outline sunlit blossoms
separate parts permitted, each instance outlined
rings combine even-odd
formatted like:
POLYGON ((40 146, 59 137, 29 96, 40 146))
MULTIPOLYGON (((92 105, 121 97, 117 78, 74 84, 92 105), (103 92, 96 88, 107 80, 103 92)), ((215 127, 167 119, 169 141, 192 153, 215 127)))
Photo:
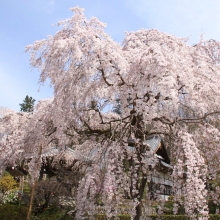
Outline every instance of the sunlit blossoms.
MULTIPOLYGON (((142 29, 135 32, 127 33, 121 46, 103 31, 106 25, 96 18, 86 19, 82 9, 78 7, 71 9, 74 14, 72 18, 59 22, 62 27, 55 35, 30 45, 25 49, 31 54, 30 65, 37 68, 41 71, 39 82, 44 83, 48 78, 54 89, 54 99, 40 103, 38 109, 32 114, 11 113, 1 118, 1 129, 3 129, 3 137, 0 142, 1 167, 8 163, 14 163, 29 151, 34 151, 35 156, 31 163, 31 171, 35 164, 40 164, 42 150, 55 146, 60 149, 68 146, 75 150, 82 160, 89 160, 89 166, 81 167, 85 172, 85 176, 79 183, 78 192, 76 200, 76 218, 81 219, 88 217, 92 218, 98 211, 98 206, 103 206, 108 217, 118 216, 120 207, 124 200, 128 201, 129 213, 135 220, 141 219, 143 205, 150 204, 150 200, 157 200, 158 208, 158 214, 163 213, 163 206, 164 202, 159 195, 153 195, 149 188, 153 180, 152 175, 159 175, 161 162, 166 158, 155 156, 155 150, 148 146, 146 141, 155 136, 160 137, 169 154, 170 162, 169 169, 173 168, 171 176, 173 181, 174 213, 178 213, 180 207, 184 208, 184 213, 195 220, 199 215, 201 219, 208 219, 208 209, 207 202, 209 195, 219 203, 219 187, 211 191, 206 187, 210 180, 215 180, 219 167, 219 137, 220 89, 219 42, 215 41, 200 42, 196 45, 190 47, 185 40, 166 34, 154 29, 148 30, 142 29), (112 110, 117 104, 121 114, 112 113, 112 110)), ((37 172, 33 176, 37 177, 37 172)))

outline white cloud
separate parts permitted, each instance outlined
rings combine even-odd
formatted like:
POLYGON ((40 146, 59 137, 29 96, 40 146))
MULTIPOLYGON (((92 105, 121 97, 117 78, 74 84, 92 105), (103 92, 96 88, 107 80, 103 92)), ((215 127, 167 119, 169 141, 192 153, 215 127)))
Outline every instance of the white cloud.
POLYGON ((211 1, 203 0, 183 0, 185 1, 176 0, 127 0, 127 4, 129 8, 133 11, 135 15, 145 21, 147 27, 156 28, 162 31, 182 37, 187 37, 191 35, 190 43, 194 43, 198 41, 201 34, 204 33, 205 40, 212 38, 220 40, 220 25, 219 21, 220 1, 218 0, 209 0, 211 1))

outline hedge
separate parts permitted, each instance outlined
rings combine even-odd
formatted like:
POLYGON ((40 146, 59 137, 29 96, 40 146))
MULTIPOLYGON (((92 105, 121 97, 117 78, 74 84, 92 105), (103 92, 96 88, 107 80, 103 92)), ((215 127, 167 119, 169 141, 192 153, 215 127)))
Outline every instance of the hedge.
MULTIPOLYGON (((127 215, 123 214, 125 215, 121 214, 118 216, 120 220, 130 220, 131 219, 129 215, 127 215)), ((109 219, 105 216, 107 215, 99 214, 101 215, 96 215, 96 218, 94 219, 99 220, 105 220, 109 219)), ((112 217, 112 220, 115 218, 113 217, 112 217)))
MULTIPOLYGON (((13 205, 7 204, 2 204, 4 205, 0 205, 0 219, 3 220, 26 220, 27 216, 28 208, 24 206, 13 205)), ((46 220, 69 220, 74 219, 74 218, 67 215, 67 211, 65 212, 61 212, 58 210, 55 211, 53 208, 47 210, 39 216, 33 217, 33 219, 46 220)), ((182 215, 163 215, 159 217, 162 220, 189 220, 188 216, 182 215)), ((208 216, 210 216, 209 220, 220 220, 220 214, 211 214, 208 216)), ((120 215, 118 216, 120 220, 129 220, 131 219, 129 215, 120 215)), ((96 215, 96 220, 107 220, 107 219, 106 215, 96 215)), ((154 215, 150 216, 151 220, 156 220, 158 216, 154 215)), ((111 219, 114 220, 114 218, 111 219)))
POLYGON ((32 216, 32 219, 35 220, 73 220, 75 219, 67 214, 69 210, 65 210, 61 209, 58 207, 54 205, 55 206, 51 206, 44 210, 43 213, 39 214, 35 216, 32 216))
MULTIPOLYGON (((159 217, 161 218, 159 219, 164 220, 190 220, 190 218, 185 215, 163 215, 159 217)), ((220 220, 220 214, 216 215, 218 214, 210 214, 209 217, 210 217, 209 220, 220 220)), ((122 220, 129 220, 131 219, 130 216, 126 215, 119 215, 119 219, 122 220)), ((96 218, 96 220, 107 220, 107 217, 104 215, 97 215, 96 218)), ((158 217, 157 215, 151 215, 153 216, 148 216, 151 220, 155 220, 159 218, 158 217)), ((114 219, 113 217, 112 220, 114 219)))
MULTIPOLYGON (((0 205, 0 220, 26 220, 27 218, 28 207, 15 205, 7 204, 4 204, 0 205)), ((46 210, 40 215, 36 216, 32 216, 32 218, 30 219, 37 220, 73 220, 74 218, 68 215, 67 216, 67 211, 62 211, 58 209, 55 210, 54 207, 53 208, 49 208, 46 210)))
POLYGON ((13 205, 6 204, 2 204, 1 206, 0 204, 0 219, 3 220, 26 220, 27 218, 27 216, 28 208, 23 206, 13 205))

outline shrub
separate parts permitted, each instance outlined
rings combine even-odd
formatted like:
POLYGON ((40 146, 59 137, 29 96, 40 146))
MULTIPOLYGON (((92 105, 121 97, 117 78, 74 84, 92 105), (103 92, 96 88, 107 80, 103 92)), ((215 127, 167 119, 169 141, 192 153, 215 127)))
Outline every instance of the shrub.
POLYGON ((213 200, 209 200, 208 202, 209 212, 211 214, 216 214, 216 210, 220 208, 220 206, 216 204, 215 203, 213 200))
POLYGON ((168 201, 166 201, 164 207, 164 214, 171 215, 169 214, 173 214, 173 206, 174 202, 170 200, 168 201))
POLYGON ((62 210, 60 209, 56 206, 51 206, 49 207, 43 211, 44 212, 34 217, 33 216, 33 220, 39 220, 37 219, 42 220, 71 220, 75 219, 67 214, 68 211, 66 210, 62 210))
POLYGON ((12 176, 7 172, 5 171, 0 179, 0 191, 4 192, 3 193, 9 190, 18 189, 18 183, 14 180, 13 176, 12 176))
POLYGON ((220 215, 218 214, 212 214, 208 215, 210 216, 209 220, 220 220, 220 215))
POLYGON ((6 204, 2 204, 4 205, 0 205, 0 219, 3 220, 26 220, 27 218, 27 216, 28 208, 23 206, 14 205, 6 204))
POLYGON ((7 204, 17 204, 19 203, 20 195, 21 195, 19 191, 15 190, 8 190, 8 192, 7 190, 3 196, 2 203, 7 204))

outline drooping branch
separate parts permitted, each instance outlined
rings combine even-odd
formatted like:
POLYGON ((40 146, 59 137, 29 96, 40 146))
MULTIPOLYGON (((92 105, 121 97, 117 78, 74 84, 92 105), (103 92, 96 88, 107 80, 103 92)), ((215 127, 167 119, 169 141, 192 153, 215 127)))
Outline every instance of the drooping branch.
POLYGON ((106 77, 104 73, 104 70, 102 69, 97 69, 101 72, 102 76, 102 77, 105 83, 109 86, 113 86, 114 85, 108 82, 106 77))
POLYGON ((205 113, 202 117, 198 118, 187 118, 177 119, 177 122, 192 123, 201 123, 208 117, 212 115, 216 115, 220 114, 220 111, 213 111, 215 112, 205 113))

